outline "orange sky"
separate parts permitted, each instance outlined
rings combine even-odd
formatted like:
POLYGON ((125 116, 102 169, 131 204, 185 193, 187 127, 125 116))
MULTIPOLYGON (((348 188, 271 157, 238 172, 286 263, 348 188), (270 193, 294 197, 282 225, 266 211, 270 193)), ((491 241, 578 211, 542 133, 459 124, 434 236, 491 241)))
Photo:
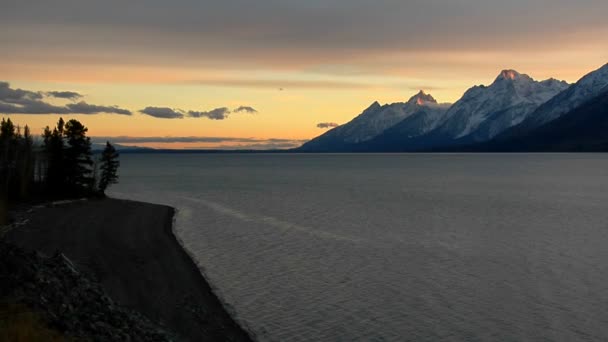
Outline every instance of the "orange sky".
MULTIPOLYGON (((301 142, 323 133, 316 125, 322 122, 346 123, 375 100, 384 103, 405 101, 421 88, 442 102, 455 102, 471 85, 491 83, 502 69, 515 69, 536 79, 557 78, 572 82, 608 62, 608 24, 598 12, 608 13, 608 6, 602 1, 589 1, 581 8, 564 1, 517 1, 507 4, 471 0, 469 4, 444 1, 416 2, 401 5, 385 0, 377 2, 380 8, 337 0, 329 2, 314 1, 306 5, 287 2, 282 7, 261 2, 249 17, 224 4, 203 11, 195 1, 178 0, 173 8, 165 8, 155 1, 144 9, 125 7, 123 12, 107 20, 103 12, 112 9, 113 0, 102 8, 60 0, 50 9, 28 1, 12 4, 0 17, 0 44, 4 48, 0 65, 0 81, 9 82, 11 88, 35 91, 74 91, 83 95, 82 100, 95 105, 114 105, 133 111, 132 115, 99 114, 91 115, 65 114, 85 122, 93 136, 198 137, 256 138, 265 147, 271 138, 301 142), (254 107, 258 113, 231 113, 224 121, 201 118, 163 119, 141 114, 140 110, 147 107, 166 107, 188 111, 206 111, 222 107, 233 109, 241 106, 254 107), (412 23, 395 23, 393 19, 409 16, 412 23), (149 24, 151 18, 169 18, 149 24), (90 10, 93 17, 80 18, 90 10), (217 16, 232 19, 223 22, 217 16)), ((36 132, 56 121, 59 115, 3 113, 20 124, 29 124, 36 132)), ((187 143, 138 143, 142 145, 177 148, 186 147, 249 146, 252 142, 219 141, 187 143)), ((70 100, 48 99, 54 104, 63 105, 70 100)))

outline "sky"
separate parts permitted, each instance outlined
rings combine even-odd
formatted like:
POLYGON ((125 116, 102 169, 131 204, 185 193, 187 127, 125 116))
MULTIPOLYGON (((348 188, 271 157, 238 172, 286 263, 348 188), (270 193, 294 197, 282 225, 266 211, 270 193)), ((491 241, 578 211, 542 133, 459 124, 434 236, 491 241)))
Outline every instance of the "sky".
POLYGON ((304 0, 230 0, 216 1, 194 0, 103 0, 0 0, 0 115, 38 132, 61 117, 78 119, 89 128, 89 135, 132 145, 171 148, 284 148, 296 146, 339 124, 346 123, 373 102, 388 103, 405 101, 422 89, 442 102, 455 102, 470 86, 491 83, 503 69, 515 69, 536 79, 555 78, 572 82, 608 62, 608 0, 410 0, 304 0))

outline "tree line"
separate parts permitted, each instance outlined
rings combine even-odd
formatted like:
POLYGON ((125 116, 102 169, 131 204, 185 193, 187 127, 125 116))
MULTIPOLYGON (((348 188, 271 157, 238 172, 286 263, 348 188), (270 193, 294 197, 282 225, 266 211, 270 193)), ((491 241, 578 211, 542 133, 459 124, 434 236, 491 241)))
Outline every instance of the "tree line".
POLYGON ((29 200, 35 198, 66 198, 82 196, 105 196, 106 189, 118 180, 119 155, 115 148, 108 141, 101 155, 93 157, 91 139, 87 135, 88 129, 77 120, 73 119, 66 122, 61 117, 54 128, 46 127, 42 135, 42 144, 36 144, 27 124, 23 129, 4 117, 0 122, 0 224, 5 219, 8 205, 13 202, 29 200))

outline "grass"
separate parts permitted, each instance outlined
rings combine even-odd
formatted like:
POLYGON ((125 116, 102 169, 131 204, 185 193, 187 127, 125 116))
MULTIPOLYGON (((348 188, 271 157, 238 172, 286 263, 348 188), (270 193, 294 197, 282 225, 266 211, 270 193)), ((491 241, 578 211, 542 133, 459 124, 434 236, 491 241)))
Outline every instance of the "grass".
POLYGON ((27 342, 48 341, 50 342, 71 341, 57 331, 49 328, 42 318, 40 314, 30 309, 25 305, 12 303, 0 303, 0 342, 27 342))

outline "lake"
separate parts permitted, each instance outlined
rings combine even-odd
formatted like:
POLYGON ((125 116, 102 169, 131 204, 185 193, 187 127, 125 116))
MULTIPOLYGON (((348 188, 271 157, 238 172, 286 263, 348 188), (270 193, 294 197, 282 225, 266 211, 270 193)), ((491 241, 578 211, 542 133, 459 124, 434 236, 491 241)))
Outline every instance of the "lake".
POLYGON ((120 183, 111 188, 111 196, 171 205, 177 208, 176 232, 220 297, 239 320, 264 341, 608 341, 608 154, 125 154, 121 156, 120 183))

